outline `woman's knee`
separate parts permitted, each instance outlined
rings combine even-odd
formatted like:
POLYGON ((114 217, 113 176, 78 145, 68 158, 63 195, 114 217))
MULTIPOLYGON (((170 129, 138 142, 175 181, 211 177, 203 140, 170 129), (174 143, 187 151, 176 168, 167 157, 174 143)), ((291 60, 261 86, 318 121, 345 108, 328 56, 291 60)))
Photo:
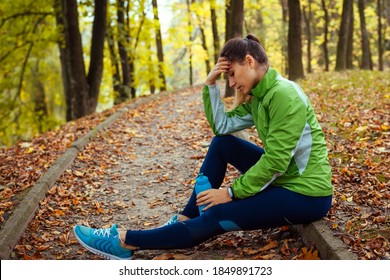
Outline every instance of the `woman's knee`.
POLYGON ((222 135, 220 136, 214 136, 212 140, 210 145, 210 149, 219 151, 224 150, 231 148, 235 139, 235 137, 231 135, 222 135))

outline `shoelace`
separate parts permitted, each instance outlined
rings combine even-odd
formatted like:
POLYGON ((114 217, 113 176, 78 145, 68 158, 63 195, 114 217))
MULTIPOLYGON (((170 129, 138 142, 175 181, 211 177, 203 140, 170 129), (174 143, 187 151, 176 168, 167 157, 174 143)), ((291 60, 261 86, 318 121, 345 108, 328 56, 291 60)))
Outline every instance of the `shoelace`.
POLYGON ((108 239, 110 236, 110 229, 108 228, 104 229, 104 228, 100 229, 94 229, 94 232, 93 233, 99 236, 101 235, 102 237, 106 237, 106 235, 108 239))
POLYGON ((174 215, 171 219, 164 224, 164 226, 170 225, 176 223, 178 220, 178 216, 176 215, 174 215))

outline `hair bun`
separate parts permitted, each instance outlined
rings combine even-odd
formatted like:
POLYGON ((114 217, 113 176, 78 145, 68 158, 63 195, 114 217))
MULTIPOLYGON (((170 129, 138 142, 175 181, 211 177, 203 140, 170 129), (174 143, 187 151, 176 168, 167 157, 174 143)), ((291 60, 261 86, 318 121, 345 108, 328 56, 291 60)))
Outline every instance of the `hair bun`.
POLYGON ((256 42, 260 44, 259 40, 253 35, 252 34, 248 34, 245 38, 249 40, 255 41, 256 42))

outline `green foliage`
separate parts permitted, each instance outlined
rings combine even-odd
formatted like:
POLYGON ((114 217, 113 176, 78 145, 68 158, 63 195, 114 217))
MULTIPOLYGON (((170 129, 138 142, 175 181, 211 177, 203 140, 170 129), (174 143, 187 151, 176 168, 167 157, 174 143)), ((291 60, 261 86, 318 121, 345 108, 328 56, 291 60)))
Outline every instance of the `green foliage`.
POLYGON ((128 49, 136 49, 133 53, 133 58, 135 62, 134 84, 138 91, 138 95, 142 95, 150 93, 150 86, 152 85, 157 89, 162 85, 162 81, 158 77, 158 63, 155 36, 159 23, 154 20, 151 3, 141 3, 145 1, 140 1, 137 10, 135 10, 131 19, 132 21, 131 25, 135 27, 131 30, 133 40, 130 42, 131 48, 128 49), (144 12, 150 10, 150 12, 144 12))
POLYGON ((14 1, 1 1, 0 6, 1 15, 0 24, 0 41, 5 42, 0 45, 1 78, 0 83, 0 108, 1 112, 0 131, 0 146, 13 144, 16 139, 28 139, 37 134, 54 127, 62 120, 62 113, 58 104, 63 104, 60 70, 58 58, 58 53, 55 48, 56 36, 52 2, 48 0, 40 1, 26 1, 16 0, 14 1), (46 111, 37 111, 37 102, 45 102, 44 106, 46 111), (42 86, 39 91, 44 94, 41 100, 37 101, 38 84, 42 86))

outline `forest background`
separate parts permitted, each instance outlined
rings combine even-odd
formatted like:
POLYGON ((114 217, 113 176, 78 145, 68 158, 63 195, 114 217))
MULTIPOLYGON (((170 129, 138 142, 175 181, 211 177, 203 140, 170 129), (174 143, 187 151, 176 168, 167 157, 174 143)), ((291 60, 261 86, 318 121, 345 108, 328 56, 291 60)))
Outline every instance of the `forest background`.
POLYGON ((124 101, 141 96, 182 88, 202 83, 217 57, 221 46, 230 38, 251 33, 258 37, 268 53, 272 67, 293 80, 304 78, 307 73, 356 69, 388 72, 390 67, 390 0, 239 0, 235 1, 223 0, 140 0, 136 1, 116 0, 77 1, 73 0, 9 0, 0 2, 0 148, 10 146, 21 140, 26 141, 38 134, 89 114, 102 111, 124 101))

